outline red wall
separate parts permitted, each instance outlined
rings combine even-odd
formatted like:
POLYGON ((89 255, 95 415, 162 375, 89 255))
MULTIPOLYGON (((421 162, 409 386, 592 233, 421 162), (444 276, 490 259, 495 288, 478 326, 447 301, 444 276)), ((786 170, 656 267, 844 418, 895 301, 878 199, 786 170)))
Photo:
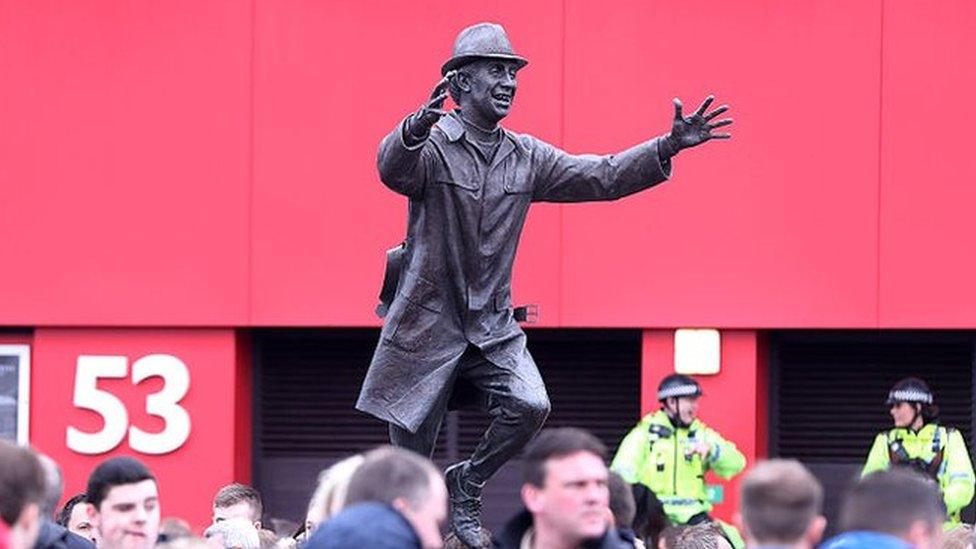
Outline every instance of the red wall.
POLYGON ((458 29, 481 19, 500 20, 531 64, 521 73, 519 98, 508 124, 574 151, 610 152, 668 130, 671 97, 681 96, 690 109, 709 91, 733 105, 735 139, 680 153, 672 183, 619 203, 535 207, 516 266, 516 300, 541 303, 546 326, 899 327, 970 327, 976 324, 976 295, 968 289, 976 264, 968 252, 975 165, 966 147, 973 115, 957 97, 976 83, 971 64, 976 8, 962 0, 922 6, 908 0, 773 2, 588 2, 499 0, 445 5, 436 1, 310 1, 78 3, 0 1, 0 163, 0 234, 11 266, 0 271, 0 325, 219 326, 372 325, 383 250, 403 236, 405 202, 378 183, 374 164, 377 141, 428 94, 458 29))

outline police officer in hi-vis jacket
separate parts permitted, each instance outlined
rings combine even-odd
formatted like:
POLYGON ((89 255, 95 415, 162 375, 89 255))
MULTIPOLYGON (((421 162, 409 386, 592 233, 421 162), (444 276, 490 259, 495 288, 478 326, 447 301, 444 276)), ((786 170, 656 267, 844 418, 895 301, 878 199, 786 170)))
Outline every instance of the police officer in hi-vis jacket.
POLYGON ((911 468, 929 477, 939 485, 947 511, 950 523, 960 523, 960 511, 967 506, 973 498, 976 479, 966 444, 960 432, 952 428, 937 424, 938 409, 935 405, 933 394, 924 381, 913 376, 897 382, 889 393, 887 401, 895 427, 876 435, 861 476, 896 466, 911 468))
POLYGON ((612 462, 611 469, 630 483, 645 486, 653 492, 662 503, 669 520, 676 524, 694 524, 713 521, 721 525, 731 543, 737 547, 744 547, 744 542, 734 527, 712 518, 709 513, 712 508, 707 496, 704 476, 709 469, 726 480, 744 470, 746 459, 733 443, 726 440, 696 417, 702 392, 699 384, 693 378, 679 374, 672 374, 663 379, 658 388, 658 399, 661 404, 661 409, 644 417, 624 438, 612 462))

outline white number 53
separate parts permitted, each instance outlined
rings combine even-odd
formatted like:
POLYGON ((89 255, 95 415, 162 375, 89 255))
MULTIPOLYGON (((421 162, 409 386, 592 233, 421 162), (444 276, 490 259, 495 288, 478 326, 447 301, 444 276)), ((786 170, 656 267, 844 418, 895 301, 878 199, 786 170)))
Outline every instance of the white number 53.
POLYGON ((136 384, 151 377, 162 377, 164 382, 163 390, 146 397, 146 412, 164 419, 165 427, 160 433, 149 433, 136 426, 129 426, 128 413, 123 403, 114 394, 97 388, 98 378, 127 378, 127 359, 123 356, 102 356, 84 355, 78 356, 73 398, 73 406, 91 410, 102 416, 104 424, 101 430, 93 433, 84 432, 72 426, 67 427, 67 445, 69 449, 84 454, 100 454, 111 450, 120 444, 128 432, 129 446, 139 453, 159 455, 174 451, 185 443, 189 435, 191 424, 189 414, 179 403, 188 392, 190 380, 188 366, 175 356, 163 354, 153 354, 141 358, 132 364, 132 383, 136 384))

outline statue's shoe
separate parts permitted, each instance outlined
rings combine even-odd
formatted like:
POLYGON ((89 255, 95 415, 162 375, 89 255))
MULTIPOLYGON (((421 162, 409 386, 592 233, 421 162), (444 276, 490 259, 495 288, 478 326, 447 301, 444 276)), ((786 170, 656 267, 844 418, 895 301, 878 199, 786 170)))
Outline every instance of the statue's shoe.
POLYGON ((481 524, 481 487, 465 478, 468 465, 468 461, 463 461, 448 468, 445 472, 445 479, 450 498, 451 527, 457 538, 471 549, 481 549, 490 547, 491 542, 490 537, 481 524))

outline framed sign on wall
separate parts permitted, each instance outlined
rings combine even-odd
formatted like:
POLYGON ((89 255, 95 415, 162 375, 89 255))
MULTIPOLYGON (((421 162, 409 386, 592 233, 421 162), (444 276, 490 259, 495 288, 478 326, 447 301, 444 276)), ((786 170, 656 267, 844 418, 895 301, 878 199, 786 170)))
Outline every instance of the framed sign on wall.
POLYGON ((30 347, 26 345, 0 345, 0 437, 24 445, 28 444, 29 424, 30 347))

